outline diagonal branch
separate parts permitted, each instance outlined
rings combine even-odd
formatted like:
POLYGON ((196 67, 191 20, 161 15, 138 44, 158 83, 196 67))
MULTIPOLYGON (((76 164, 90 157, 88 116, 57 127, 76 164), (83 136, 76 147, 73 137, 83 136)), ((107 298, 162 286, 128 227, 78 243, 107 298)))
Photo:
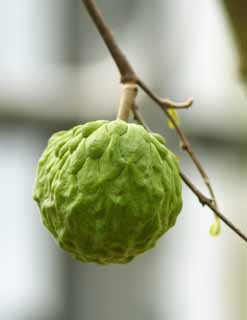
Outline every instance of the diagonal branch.
POLYGON ((159 105, 173 125, 180 139, 181 143, 181 148, 188 153, 188 154, 197 168, 206 186, 213 201, 215 207, 218 211, 218 207, 215 194, 208 176, 200 161, 193 150, 191 145, 187 137, 180 127, 178 125, 171 115, 169 113, 167 109, 168 108, 165 108, 163 103, 142 80, 138 79, 137 83, 150 98, 158 105, 159 105))
POLYGON ((194 185, 181 171, 180 174, 180 175, 184 182, 197 197, 199 201, 200 201, 202 205, 205 205, 211 209, 219 219, 223 221, 227 226, 237 234, 246 242, 247 242, 247 236, 244 234, 228 219, 216 208, 212 200, 204 196, 194 185))
MULTIPOLYGON (((206 205, 208 207, 214 212, 216 216, 226 224, 231 230, 237 234, 246 242, 247 242, 247 236, 240 231, 234 224, 221 213, 215 205, 213 200, 212 200, 208 198, 197 189, 196 187, 184 173, 180 171, 180 175, 185 184, 186 184, 189 188, 197 197, 200 203, 204 206, 206 205)), ((151 131, 145 122, 140 112, 135 108, 133 112, 134 116, 134 119, 148 131, 151 131)))
POLYGON ((87 10, 99 32, 107 47, 112 55, 113 59, 117 66, 121 75, 121 83, 130 82, 136 82, 136 76, 135 72, 120 48, 119 47, 116 42, 111 31, 104 20, 104 18, 99 9, 98 9, 94 0, 82 0, 87 10))

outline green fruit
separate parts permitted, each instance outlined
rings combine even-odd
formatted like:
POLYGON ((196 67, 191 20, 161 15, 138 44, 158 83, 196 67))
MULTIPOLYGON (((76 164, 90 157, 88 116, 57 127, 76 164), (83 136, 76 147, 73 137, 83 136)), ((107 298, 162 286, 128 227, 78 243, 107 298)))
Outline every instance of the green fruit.
POLYGON ((100 264, 119 263, 127 263, 137 255, 153 247, 158 239, 170 228, 174 225, 182 206, 181 183, 177 161, 175 155, 167 149, 160 135, 148 133, 142 126, 117 120, 112 122, 106 121, 96 121, 77 126, 69 130, 56 133, 51 137, 38 165, 34 194, 34 198, 38 203, 44 224, 56 239, 61 247, 83 262, 95 262, 100 264))

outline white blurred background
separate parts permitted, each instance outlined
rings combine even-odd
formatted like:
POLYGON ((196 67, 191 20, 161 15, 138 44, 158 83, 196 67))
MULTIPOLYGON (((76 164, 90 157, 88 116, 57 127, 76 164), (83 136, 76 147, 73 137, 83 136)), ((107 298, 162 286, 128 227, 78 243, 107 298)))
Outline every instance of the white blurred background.
MULTIPOLYGON (((114 119, 119 98, 120 86, 117 71, 102 42, 79 0, 72 1, 60 0, 1 0, 0 5, 0 182, 1 206, 0 242, 1 253, 0 276, 0 319, 9 320, 151 320, 199 320, 246 320, 247 316, 246 244, 223 224, 221 237, 213 238, 207 232, 214 218, 208 208, 202 208, 193 194, 184 185, 184 207, 175 227, 161 239, 155 249, 138 257, 128 265, 101 266, 81 264, 60 250, 42 224, 37 207, 31 198, 37 161, 52 132, 69 128, 76 124, 98 119, 114 119)), ((226 12, 222 2, 213 0, 163 1, 133 0, 97 0, 119 42, 138 72, 159 94, 177 100, 182 100, 192 95, 196 101, 192 109, 180 112, 182 125, 209 174, 218 196, 220 207, 224 214, 243 230, 247 231, 246 205, 247 175, 247 89, 238 77, 239 58, 226 12)), ((201 190, 206 191, 201 180, 189 159, 179 151, 177 139, 174 133, 167 129, 167 122, 158 108, 140 92, 138 103, 150 127, 166 136, 169 147, 179 154, 182 168, 201 190)))

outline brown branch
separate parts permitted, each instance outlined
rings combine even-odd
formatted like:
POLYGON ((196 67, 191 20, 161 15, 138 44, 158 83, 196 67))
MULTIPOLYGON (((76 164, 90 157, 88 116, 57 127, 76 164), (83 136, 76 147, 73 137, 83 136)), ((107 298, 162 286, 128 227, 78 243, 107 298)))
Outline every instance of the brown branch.
POLYGON ((130 82, 136 82, 136 75, 134 70, 121 50, 117 44, 115 40, 111 31, 104 20, 104 18, 101 13, 99 9, 98 9, 94 0, 82 0, 87 10, 99 32, 111 54, 113 59, 117 66, 121 75, 121 83, 130 82))
POLYGON ((184 182, 197 197, 199 201, 200 201, 202 205, 206 205, 207 206, 214 212, 216 216, 222 220, 229 228, 237 234, 246 242, 247 242, 247 236, 240 231, 236 226, 219 211, 215 206, 212 200, 204 196, 194 185, 181 171, 180 174, 180 175, 184 182))
POLYGON ((217 203, 216 201, 216 197, 209 178, 200 161, 194 152, 190 143, 187 137, 180 127, 178 126, 176 122, 165 107, 164 106, 163 102, 154 94, 142 80, 138 79, 137 83, 149 97, 159 105, 169 119, 173 125, 180 139, 181 143, 181 147, 183 150, 187 152, 197 168, 205 184, 206 185, 210 195, 214 202, 216 209, 218 209, 217 203))
POLYGON ((147 86, 142 80, 138 78, 137 81, 137 83, 150 98, 159 105, 162 109, 162 110, 166 110, 171 108, 176 109, 185 109, 190 107, 193 103, 193 98, 188 98, 185 102, 179 103, 173 102, 172 100, 168 99, 163 99, 159 97, 150 89, 147 86))
MULTIPOLYGON (((184 173, 180 171, 180 175, 185 184, 189 187, 189 188, 197 197, 200 203, 204 206, 206 205, 208 207, 214 212, 216 216, 224 222, 231 230, 237 234, 246 242, 247 242, 247 236, 242 233, 232 222, 221 213, 215 205, 214 201, 213 200, 208 198, 197 189, 196 187, 184 173)), ((136 111, 132 113, 134 113, 134 117, 137 122, 144 127, 147 131, 151 131, 148 127, 140 112, 136 112, 136 111)))
MULTIPOLYGON (((118 68, 121 76, 121 83, 132 82, 136 83, 140 82, 133 68, 129 62, 127 58, 117 44, 111 31, 107 25, 102 14, 99 9, 98 9, 94 0, 82 0, 87 10, 99 32, 107 47, 112 56, 112 57, 118 68)), ((179 103, 173 101, 169 99, 162 99, 157 96, 153 93, 153 97, 157 102, 159 101, 165 108, 169 109, 173 108, 174 109, 186 109, 190 107, 193 103, 193 99, 190 98, 183 102, 179 103)))
MULTIPOLYGON (((117 44, 113 36, 111 31, 105 22, 103 17, 94 0, 82 0, 87 10, 98 30, 101 36, 109 50, 113 59, 117 66, 121 76, 121 83, 135 83, 139 85, 149 97, 159 105, 173 125, 182 143, 182 147, 189 155, 195 164, 209 191, 212 200, 209 200, 204 203, 223 221, 242 238, 245 240, 247 239, 243 234, 218 211, 215 195, 208 176, 199 160, 195 154, 186 136, 180 127, 176 123, 168 111, 169 108, 188 108, 194 100, 190 99, 181 104, 176 103, 168 99, 161 99, 140 79, 139 79, 127 58, 117 44)), ((207 199, 205 196, 201 197, 201 193, 196 192, 196 188, 191 188, 194 184, 190 183, 188 185, 195 194, 196 194, 200 201, 207 199)), ((134 109, 134 115, 138 117, 138 110, 134 109)))

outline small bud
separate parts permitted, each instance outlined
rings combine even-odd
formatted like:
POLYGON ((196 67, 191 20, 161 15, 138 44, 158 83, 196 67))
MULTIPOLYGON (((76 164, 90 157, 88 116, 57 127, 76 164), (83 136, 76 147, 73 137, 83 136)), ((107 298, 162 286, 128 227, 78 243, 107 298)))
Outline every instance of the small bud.
MULTIPOLYGON (((179 126, 180 122, 179 116, 176 110, 174 109, 168 109, 168 112, 173 119, 175 123, 179 126)), ((170 119, 168 121, 168 126, 170 129, 174 129, 174 125, 170 119)))
POLYGON ((211 226, 209 230, 210 235, 213 237, 215 237, 219 235, 221 231, 221 225, 220 220, 216 215, 215 217, 215 221, 211 226))

